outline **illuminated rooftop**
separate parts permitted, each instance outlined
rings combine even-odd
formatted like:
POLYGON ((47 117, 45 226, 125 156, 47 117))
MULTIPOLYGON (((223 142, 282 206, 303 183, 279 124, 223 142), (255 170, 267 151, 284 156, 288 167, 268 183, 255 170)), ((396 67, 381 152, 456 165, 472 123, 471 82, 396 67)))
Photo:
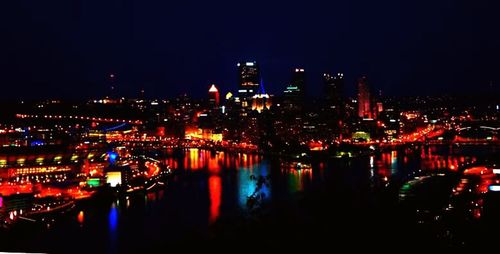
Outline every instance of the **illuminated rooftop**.
POLYGON ((218 92, 218 90, 214 84, 212 84, 209 90, 209 92, 218 92))

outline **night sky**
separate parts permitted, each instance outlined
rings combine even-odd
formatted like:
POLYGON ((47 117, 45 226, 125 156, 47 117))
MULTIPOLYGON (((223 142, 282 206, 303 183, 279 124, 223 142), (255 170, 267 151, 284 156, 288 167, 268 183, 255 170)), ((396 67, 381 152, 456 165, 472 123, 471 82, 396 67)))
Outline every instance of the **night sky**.
POLYGON ((254 59, 260 63, 263 81, 268 91, 280 95, 289 79, 293 67, 304 67, 308 73, 308 91, 312 96, 321 94, 321 73, 326 72, 345 72, 348 93, 354 94, 355 79, 362 74, 367 75, 374 89, 381 89, 385 95, 403 95, 453 93, 466 93, 472 90, 483 90, 492 85, 498 91, 500 64, 500 10, 498 1, 406 1, 398 0, 384 1, 362 0, 338 1, 192 1, 90 0, 45 1, 34 0, 3 1, 0 5, 0 82, 2 89, 1 98, 72 98, 105 96, 108 92, 107 75, 115 72, 119 96, 136 96, 141 88, 145 89, 147 97, 170 97, 186 92, 196 97, 205 96, 210 83, 217 83, 224 92, 237 90, 236 62, 254 59))

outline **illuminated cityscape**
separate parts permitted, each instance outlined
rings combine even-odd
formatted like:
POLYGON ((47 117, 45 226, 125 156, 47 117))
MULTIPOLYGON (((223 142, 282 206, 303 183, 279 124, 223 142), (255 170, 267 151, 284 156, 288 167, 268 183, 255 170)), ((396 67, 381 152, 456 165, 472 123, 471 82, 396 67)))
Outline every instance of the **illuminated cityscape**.
MULTIPOLYGON (((193 24, 181 23, 178 28, 142 25, 164 15, 146 5, 124 1, 117 5, 69 1, 75 17, 64 17, 70 24, 54 23, 47 6, 11 4, 16 13, 47 21, 39 26, 51 28, 75 45, 43 43, 35 47, 16 32, 11 32, 8 40, 18 41, 5 47, 9 52, 1 82, 6 88, 0 102, 0 251, 50 253, 143 253, 170 250, 172 245, 188 249, 203 245, 207 250, 239 247, 260 250, 270 247, 339 250, 359 245, 372 246, 373 251, 416 247, 445 249, 495 247, 500 223, 500 105, 497 75, 484 66, 484 75, 471 85, 467 71, 455 70, 441 87, 432 84, 443 81, 440 76, 415 62, 414 70, 386 71, 394 67, 385 57, 352 59, 352 55, 328 50, 337 46, 320 40, 334 38, 336 31, 321 30, 316 39, 302 38, 278 21, 266 20, 265 26, 253 16, 237 21, 194 19, 204 27, 204 22, 232 29, 197 31, 199 38, 187 34, 193 24), (38 54, 64 62, 69 66, 40 64, 38 54), (87 11, 108 22, 97 25, 88 20, 87 11), (231 50, 234 41, 251 49, 231 50), (106 14, 93 12, 100 7, 113 11, 106 14), (269 41, 263 47, 260 29, 269 41), (168 29, 168 40, 157 34, 168 29), (156 34, 159 41, 143 43, 156 34), (95 42, 99 34, 110 41, 95 42), (295 47, 294 40, 300 40, 304 48, 295 47), (283 57, 282 47, 291 57, 283 57), (109 29, 101 34, 100 25, 109 29), (411 83, 424 80, 430 84, 411 83)), ((396 40, 383 47, 359 34, 345 45, 345 51, 392 51, 396 40), (372 48, 366 48, 358 42, 377 44, 372 48)), ((50 29, 40 33, 28 28, 25 36, 53 38, 50 29)), ((476 70, 465 61, 460 66, 474 74, 476 70)), ((34 25, 27 19, 18 29, 34 25)), ((193 9, 212 10, 213 6, 199 6, 193 9)), ((305 30, 298 23, 294 29, 305 30)), ((452 58, 445 63, 455 64, 452 58)))

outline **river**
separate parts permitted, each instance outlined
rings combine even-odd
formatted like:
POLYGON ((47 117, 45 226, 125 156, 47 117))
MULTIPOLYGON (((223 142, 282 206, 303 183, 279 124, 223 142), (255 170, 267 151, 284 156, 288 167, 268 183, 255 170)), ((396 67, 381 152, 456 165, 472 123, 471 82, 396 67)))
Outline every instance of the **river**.
MULTIPOLYGON (((263 244, 290 246, 290 244, 320 246, 325 245, 348 246, 347 241, 354 239, 376 247, 391 246, 398 241, 413 244, 423 241, 438 243, 444 242, 433 230, 418 228, 420 219, 414 220, 400 208, 400 188, 417 173, 423 175, 439 172, 446 173, 446 179, 439 182, 432 195, 423 191, 416 191, 416 195, 431 197, 438 207, 448 202, 437 197, 446 196, 458 179, 454 174, 462 163, 476 161, 499 154, 496 147, 473 147, 433 146, 419 149, 400 149, 357 158, 329 159, 312 158, 311 169, 298 170, 283 166, 281 160, 260 155, 234 154, 195 149, 185 150, 181 154, 167 151, 162 159, 174 169, 173 176, 164 188, 145 194, 136 194, 111 201, 88 201, 78 204, 74 211, 52 218, 48 217, 42 222, 20 222, 12 228, 1 233, 1 251, 116 253, 121 252, 142 252, 157 248, 166 249, 173 245, 189 247, 209 245, 217 246, 232 243, 251 246, 263 244), (249 208, 248 197, 254 195, 255 205, 249 208), (426 236, 418 239, 420 233, 426 236)), ((419 209, 420 201, 411 201, 411 209, 419 209)), ((364 245, 352 246, 354 250, 364 245)))

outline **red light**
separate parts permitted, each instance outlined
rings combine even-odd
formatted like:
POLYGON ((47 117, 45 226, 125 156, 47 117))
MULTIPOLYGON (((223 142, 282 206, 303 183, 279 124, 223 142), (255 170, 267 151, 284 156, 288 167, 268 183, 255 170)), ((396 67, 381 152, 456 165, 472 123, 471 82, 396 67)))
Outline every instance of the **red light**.
POLYGON ((80 211, 77 216, 77 219, 80 224, 83 224, 84 220, 84 212, 82 211, 80 211))
POLYGON ((211 176, 209 179, 209 183, 210 205, 210 222, 214 222, 219 216, 221 200, 221 194, 222 190, 221 185, 221 178, 218 176, 211 176))

